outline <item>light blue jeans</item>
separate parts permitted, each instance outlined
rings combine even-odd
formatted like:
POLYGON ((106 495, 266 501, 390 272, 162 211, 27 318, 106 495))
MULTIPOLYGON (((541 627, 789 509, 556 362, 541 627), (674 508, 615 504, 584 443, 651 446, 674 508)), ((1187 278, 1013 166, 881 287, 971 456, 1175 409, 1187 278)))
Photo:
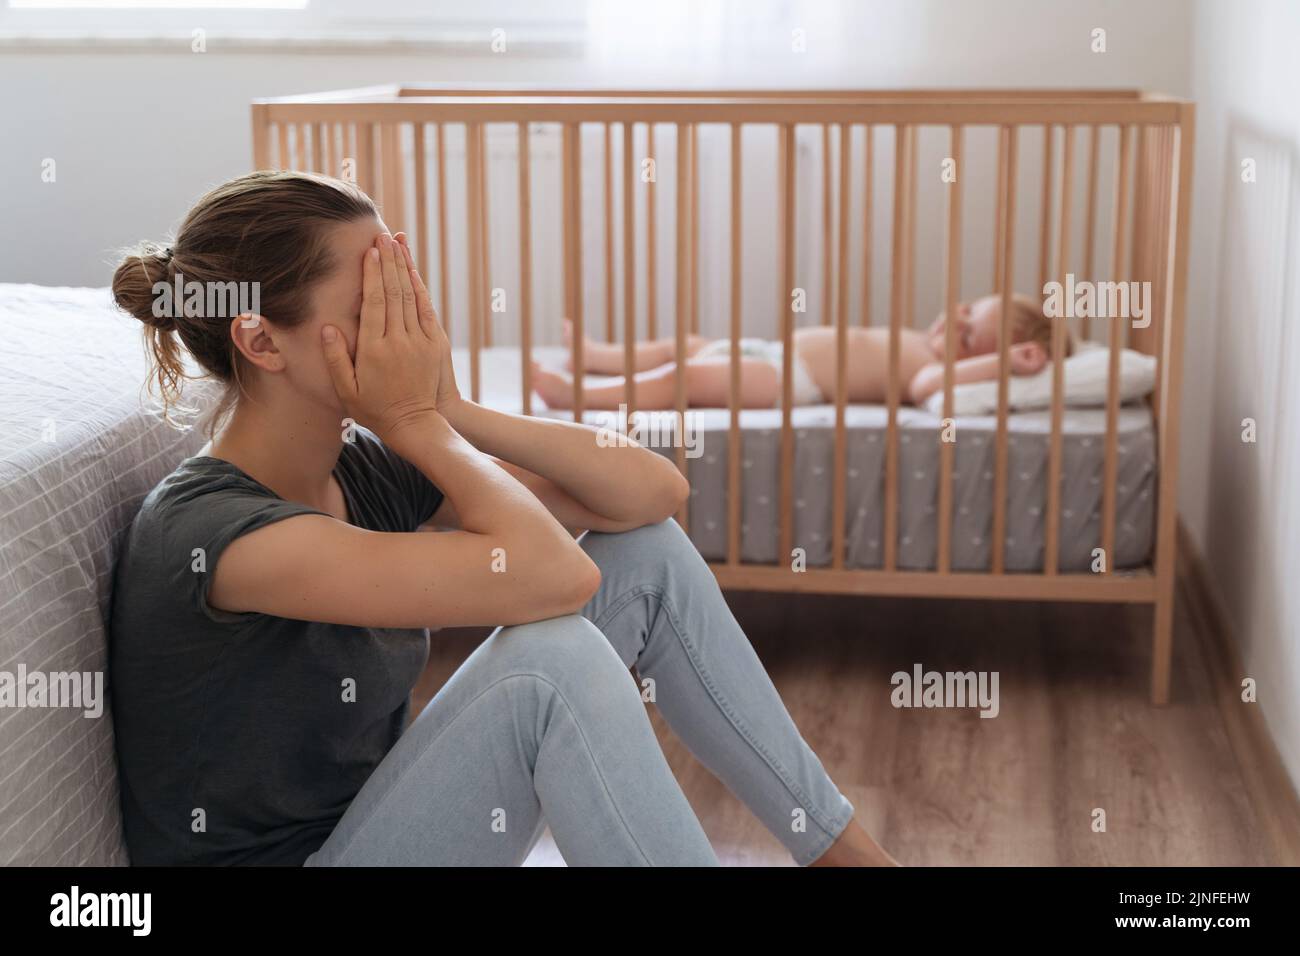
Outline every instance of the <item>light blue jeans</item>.
POLYGON ((580 614, 496 629, 472 654, 417 717, 363 786, 326 842, 305 865, 520 865, 549 823, 558 850, 570 865, 717 866, 718 860, 659 747, 643 700, 653 700, 677 736, 757 817, 802 866, 814 861, 839 837, 854 813, 794 724, 743 631, 733 617, 709 568, 676 522, 672 520, 619 534, 586 533, 580 543, 602 572, 602 586, 580 614), (640 687, 627 670, 635 665, 640 687))

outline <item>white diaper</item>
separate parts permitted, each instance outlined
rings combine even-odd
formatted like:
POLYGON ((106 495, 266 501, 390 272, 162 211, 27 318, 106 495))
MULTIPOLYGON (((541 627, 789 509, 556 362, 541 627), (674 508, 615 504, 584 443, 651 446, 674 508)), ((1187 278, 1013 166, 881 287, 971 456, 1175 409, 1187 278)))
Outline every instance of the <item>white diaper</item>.
MULTIPOLYGON (((780 407, 782 394, 780 375, 783 370, 783 343, 778 340, 769 340, 758 338, 740 338, 740 356, 766 361, 778 371, 778 386, 777 397, 774 407, 780 407)), ((806 365, 796 353, 792 362, 792 398, 794 406, 818 404, 825 402, 825 397, 813 379, 806 365)), ((709 343, 699 350, 696 356, 730 357, 731 343, 730 339, 719 339, 709 343)))

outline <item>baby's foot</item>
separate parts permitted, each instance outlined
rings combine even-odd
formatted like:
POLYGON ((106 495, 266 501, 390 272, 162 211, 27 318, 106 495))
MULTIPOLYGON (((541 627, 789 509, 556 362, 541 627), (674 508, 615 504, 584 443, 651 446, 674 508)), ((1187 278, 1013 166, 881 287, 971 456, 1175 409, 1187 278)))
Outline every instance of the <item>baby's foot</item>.
POLYGON ((538 362, 532 361, 532 382, 534 390, 551 409, 572 409, 573 380, 570 374, 543 366, 538 362))

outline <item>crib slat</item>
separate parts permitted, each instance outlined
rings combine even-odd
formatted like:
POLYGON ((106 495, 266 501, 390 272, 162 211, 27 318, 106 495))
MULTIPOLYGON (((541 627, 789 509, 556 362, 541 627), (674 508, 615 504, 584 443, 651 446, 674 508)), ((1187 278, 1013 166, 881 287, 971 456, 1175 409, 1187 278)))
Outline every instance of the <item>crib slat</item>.
POLYGON ((783 364, 781 380, 782 395, 780 479, 780 544, 779 563, 791 562, 793 548, 794 440, 792 425, 793 312, 792 293, 796 283, 795 275, 796 179, 797 155, 794 123, 786 123, 782 125, 781 174, 782 211, 780 223, 782 234, 782 266, 781 333, 783 345, 783 364))
POLYGON ((613 203, 614 199, 613 176, 613 135, 612 124, 607 122, 604 126, 603 206, 605 217, 604 229, 605 247, 605 271, 606 341, 615 342, 615 320, 614 225, 613 203))
POLYGON ((1037 294, 1041 294, 1043 288, 1049 280, 1050 268, 1053 181, 1054 171, 1054 128, 1050 123, 1044 125, 1043 164, 1039 243, 1039 277, 1037 294))
POLYGON ((1152 701, 1158 705, 1168 703, 1175 601, 1177 532, 1177 499, 1176 488, 1179 451, 1180 395, 1183 377, 1182 361, 1186 303, 1186 276, 1189 251, 1189 225, 1195 133, 1195 107, 1190 103, 1181 108, 1177 129, 1170 128, 1169 180, 1170 204, 1167 226, 1169 235, 1164 256, 1168 271, 1168 287, 1163 291, 1168 311, 1162 320, 1163 336, 1157 346, 1165 356, 1160 383, 1160 426, 1157 440, 1159 469, 1155 544, 1156 600, 1152 654, 1152 701))
POLYGON ((884 570, 893 572, 897 564, 899 441, 898 413, 900 384, 901 332, 906 301, 906 211, 909 186, 910 159, 909 155, 910 127, 895 126, 895 170, 893 218, 894 253, 892 262, 890 327, 888 356, 887 419, 884 520, 884 570))
POLYGON ((1134 215, 1132 230, 1129 271, 1128 279, 1139 282, 1144 278, 1145 268, 1144 255, 1146 248, 1146 228, 1149 212, 1147 193, 1147 169, 1149 152, 1148 141, 1148 128, 1144 125, 1138 125, 1134 177, 1134 215))
POLYGON ((624 363, 626 409, 629 431, 636 405, 635 382, 636 306, 635 227, 635 186, 634 124, 625 121, 622 125, 623 139, 623 180, 624 326, 624 363))
POLYGON ((453 340, 450 303, 450 285, 446 165, 445 124, 439 122, 435 128, 436 134, 438 214, 439 284, 441 313, 440 318, 450 346, 453 340))
POLYGON ((822 127, 822 221, 823 228, 822 247, 823 253, 822 257, 823 288, 821 325, 830 326, 835 312, 833 296, 834 292, 834 260, 832 252, 834 239, 833 178, 832 143, 831 123, 824 123, 822 127))
POLYGON ((832 509, 832 567, 842 570, 845 562, 845 537, 847 446, 846 424, 848 331, 848 280, 850 167, 851 126, 841 123, 839 128, 838 265, 838 293, 836 319, 836 421, 834 443, 832 509))
MULTIPOLYGON (((949 320, 945 326, 943 398, 943 421, 940 431, 940 470, 938 504, 938 536, 936 569, 940 574, 951 571, 951 556, 954 442, 944 440, 943 433, 954 414, 954 367, 956 347, 956 325, 949 320)), ((948 214, 945 289, 945 316, 955 316, 960 292, 961 262, 961 224, 962 202, 961 184, 964 177, 964 130, 959 124, 950 127, 950 154, 955 166, 955 179, 947 185, 948 214)))
POLYGON ((909 328, 916 328, 917 320, 915 306, 915 269, 917 189, 918 126, 908 126, 908 140, 907 181, 908 185, 906 221, 906 244, 904 250, 904 259, 906 266, 904 294, 905 294, 904 325, 909 328))
POLYGON ((330 158, 332 131, 332 124, 323 121, 315 125, 314 141, 319 147, 317 171, 323 175, 332 176, 330 158))
POLYGON ((366 122, 356 124, 355 134, 356 138, 356 152, 355 156, 357 180, 360 188, 374 198, 376 190, 374 155, 374 133, 373 124, 366 122))
POLYGON ((323 155, 323 136, 324 124, 319 122, 312 125, 312 141, 313 171, 320 173, 325 171, 323 155))
POLYGON ((730 355, 729 404, 730 416, 728 450, 728 563, 733 566, 739 565, 741 538, 741 461, 740 396, 741 374, 739 341, 741 337, 742 279, 742 126, 734 122, 731 126, 730 161, 730 188, 730 261, 731 275, 730 298, 730 355))
POLYGON ((469 320, 469 341, 471 384, 471 400, 477 403, 480 398, 480 368, 482 265, 480 257, 481 206, 478 201, 479 179, 481 171, 477 155, 480 142, 475 123, 465 123, 466 165, 467 256, 469 267, 469 293, 468 298, 469 320))
POLYGON ((1003 277, 1003 261, 1006 202, 1005 200, 1007 152, 1005 127, 998 127, 996 192, 994 217, 995 225, 994 247, 993 251, 994 261, 991 288, 996 294, 1001 292, 1003 277))
POLYGON ((478 166, 477 191, 480 225, 479 237, 480 279, 483 297, 480 302, 480 318, 481 342, 484 347, 493 347, 493 333, 492 312, 490 306, 491 270, 490 259, 490 209, 488 152, 486 136, 487 125, 480 122, 477 126, 477 162, 478 166))
POLYGON ((416 121, 413 125, 415 180, 415 224, 418 240, 418 258, 417 265, 421 275, 428 283, 428 254, 429 240, 427 227, 428 215, 427 161, 425 136, 427 124, 416 121))
POLYGON ((517 124, 518 181, 519 213, 519 256, 521 333, 520 337, 522 380, 522 410, 525 415, 532 415, 532 365, 533 349, 532 322, 532 246, 531 205, 531 158, 529 124, 524 121, 517 124))
POLYGON ((278 167, 282 170, 292 170, 293 164, 290 143, 290 124, 281 120, 278 124, 278 167))
POLYGON ((690 264, 690 329, 693 334, 699 334, 699 248, 700 222, 698 182, 699 176, 698 124, 692 123, 689 127, 690 160, 687 180, 691 206, 691 228, 689 244, 690 264))
POLYGON ((573 330, 571 353, 573 373, 573 421, 582 422, 584 407, 584 340, 582 268, 581 261, 581 172, 582 156, 581 125, 575 122, 565 123, 562 161, 564 220, 565 296, 567 313, 572 322, 573 330))
MULTIPOLYGON (((1052 390, 1044 573, 1051 576, 1059 571, 1059 555, 1063 434, 1065 340, 1069 330, 1068 317, 1062 316, 1053 319, 1051 325, 1052 390)), ((1063 130, 1063 153, 1056 275, 1064 288, 1069 262, 1069 240, 1071 223, 1075 126, 1066 124, 1063 130)))
MULTIPOLYGON (((1106 419, 1101 546, 1104 552, 1106 573, 1112 574, 1116 533, 1117 503, 1119 376, 1123 321, 1121 317, 1110 317, 1106 419)), ((1120 281, 1126 252, 1125 245, 1128 229, 1126 221, 1129 189, 1129 171, 1132 149, 1131 126, 1122 125, 1119 132, 1116 184, 1114 199, 1112 281, 1120 281)))
POLYGON ((647 340, 654 340, 658 337, 657 330, 657 294, 658 290, 656 209, 657 199, 657 174, 655 123, 647 123, 647 157, 649 166, 654 172, 652 176, 646 183, 646 219, 647 305, 647 340))
POLYGON ((346 178, 360 189, 359 156, 358 142, 359 135, 356 123, 344 123, 340 126, 341 152, 339 160, 340 170, 340 176, 346 178), (344 168, 350 163, 350 171, 344 168), (345 176, 345 172, 350 172, 350 176, 345 176))
MULTIPOLYGON (((1174 130, 1173 126, 1160 126, 1159 131, 1158 171, 1159 205, 1156 214, 1156 238, 1153 244, 1153 256, 1155 264, 1152 294, 1147 303, 1150 326, 1141 332, 1142 350, 1154 355, 1156 360, 1155 381, 1163 381, 1165 358, 1164 351, 1161 347, 1166 306, 1169 265, 1171 216, 1172 212, 1173 152, 1174 130)), ((1161 392, 1157 388, 1150 397, 1151 408, 1157 421, 1161 418, 1161 392)))
POLYGON ((405 217, 403 187, 403 170, 401 146, 401 128, 398 124, 386 123, 381 126, 382 172, 382 204, 385 222, 393 234, 405 231, 405 217))
MULTIPOLYGON (((1100 133, 1100 127, 1093 123, 1089 128, 1089 146, 1085 214, 1083 278, 1088 281, 1095 281, 1095 253, 1100 133)), ((1081 342, 1091 339, 1091 316, 1085 314, 1081 319, 1079 334, 1081 342)))
POLYGON ((254 169, 265 170, 271 168, 270 155, 270 146, 271 126, 268 116, 268 107, 264 105, 254 104, 251 109, 251 119, 254 169))
POLYGON ((1144 166, 1144 174, 1147 178, 1147 197, 1148 207, 1146 212, 1145 243, 1142 274, 1136 277, 1140 281, 1149 280, 1151 293, 1147 301, 1147 317, 1151 324, 1144 328, 1135 327, 1130 323, 1129 337, 1134 349, 1148 353, 1152 351, 1152 336, 1154 325, 1155 306, 1160 295, 1160 258, 1158 252, 1162 237, 1163 198, 1163 148, 1165 126, 1153 126, 1148 129, 1149 149, 1147 162, 1144 166))
POLYGON ((991 573, 1002 574, 1005 570, 1005 545, 1007 518, 1008 458, 1009 435, 1008 422, 1009 386, 1010 369, 1008 349, 1010 341, 1010 319, 1014 277, 1014 254, 1017 166, 1017 126, 1004 126, 1003 130, 1006 158, 1004 166, 1005 180, 1001 195, 1003 206, 1003 245, 1001 259, 1003 271, 999 285, 1002 299, 1001 303, 998 340, 999 363, 997 425, 995 456, 994 507, 991 573))
POLYGON ((874 207, 873 202, 874 160, 874 126, 867 123, 864 127, 865 151, 864 188, 863 257, 863 276, 862 307, 860 321, 861 327, 871 327, 873 285, 873 248, 872 244, 874 207))
POLYGON ((338 172, 334 161, 335 141, 335 124, 329 123, 323 123, 321 128, 323 132, 322 139, 322 162, 321 171, 326 175, 337 178, 338 172))
MULTIPOLYGON (((676 440, 675 444, 676 462, 680 472, 689 479, 684 441, 687 405, 686 373, 688 324, 691 292, 689 268, 690 207, 689 184, 690 142, 689 124, 677 123, 676 128, 676 230, 677 236, 675 334, 675 359, 677 372, 675 380, 676 440)), ((684 530, 689 528, 690 497, 679 509, 678 520, 684 530)))

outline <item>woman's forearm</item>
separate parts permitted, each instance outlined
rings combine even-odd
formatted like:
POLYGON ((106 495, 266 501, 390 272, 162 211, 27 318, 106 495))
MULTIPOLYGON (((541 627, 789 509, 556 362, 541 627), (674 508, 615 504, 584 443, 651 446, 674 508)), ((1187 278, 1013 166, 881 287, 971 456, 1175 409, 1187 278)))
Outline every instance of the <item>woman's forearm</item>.
MULTIPOLYGON (((457 554, 457 572, 471 572, 460 581, 475 581, 497 596, 502 617, 517 622, 576 612, 591 598, 600 582, 599 569, 572 536, 523 484, 459 434, 442 415, 429 414, 396 431, 380 433, 381 440, 418 469, 444 493, 458 515, 460 528, 451 535, 413 535, 430 561, 446 560, 446 554, 457 554), (473 569, 474 558, 490 558, 490 566, 473 569), (476 536, 478 540, 463 540, 466 535, 476 536)), ((423 591, 438 590, 422 583, 423 591)), ((465 606, 453 601, 452 605, 463 611, 465 606)))
POLYGON ((527 489, 467 440, 441 415, 432 415, 396 434, 380 435, 386 443, 424 473, 454 505, 464 530, 486 535, 523 534, 530 537, 550 538, 557 543, 570 543, 567 533, 527 489))
POLYGON ((673 515, 689 492, 689 485, 667 458, 627 440, 600 442, 598 430, 589 426, 557 420, 526 417, 492 410, 462 398, 443 412, 451 426, 478 449, 548 479, 589 510, 611 520, 652 523, 673 515))

